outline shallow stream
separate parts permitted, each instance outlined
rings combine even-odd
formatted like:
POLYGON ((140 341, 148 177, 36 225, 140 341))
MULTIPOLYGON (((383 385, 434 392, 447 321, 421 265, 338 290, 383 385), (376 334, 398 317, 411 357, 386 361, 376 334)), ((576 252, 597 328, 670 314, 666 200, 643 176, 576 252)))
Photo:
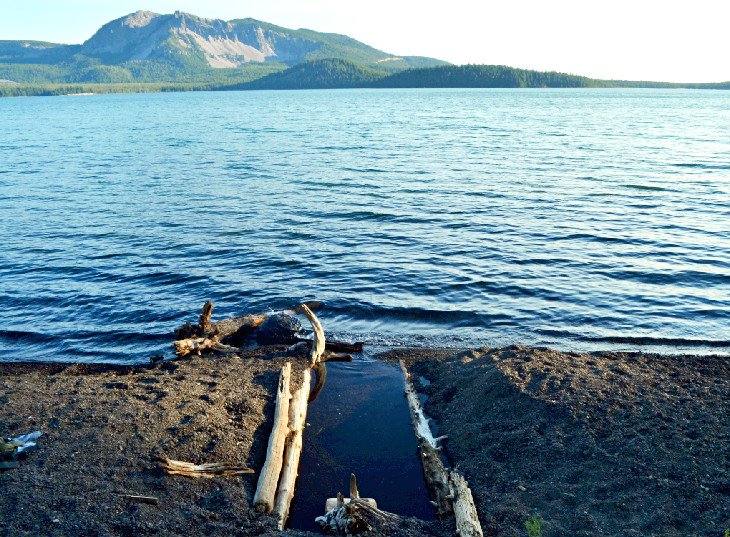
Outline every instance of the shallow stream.
POLYGON ((379 508, 405 516, 414 516, 426 520, 435 518, 429 499, 417 451, 417 442, 412 428, 408 406, 404 394, 404 379, 399 368, 363 354, 355 356, 352 363, 329 363, 326 385, 316 400, 309 404, 303 450, 289 524, 293 528, 308 530, 320 530, 314 519, 324 513, 325 500, 341 492, 348 497, 350 473, 356 473, 361 496, 375 498, 379 508))

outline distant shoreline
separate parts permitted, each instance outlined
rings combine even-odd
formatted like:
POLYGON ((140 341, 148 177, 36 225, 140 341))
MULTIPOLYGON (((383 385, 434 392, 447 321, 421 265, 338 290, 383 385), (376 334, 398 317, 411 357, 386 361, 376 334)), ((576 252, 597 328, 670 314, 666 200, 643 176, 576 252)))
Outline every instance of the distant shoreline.
POLYGON ((92 96, 122 94, 149 94, 203 92, 222 92, 243 91, 247 92, 264 91, 292 91, 370 89, 376 90, 389 89, 464 89, 537 90, 552 89, 573 90, 577 89, 588 90, 625 89, 648 90, 662 89, 671 90, 728 91, 729 87, 692 87, 688 86, 666 87, 587 87, 581 88, 547 87, 514 88, 500 87, 473 87, 451 86, 416 87, 372 87, 364 86, 360 87, 298 88, 239 88, 209 87, 205 85, 185 84, 173 84, 144 83, 140 84, 88 84, 80 86, 56 85, 31 85, 19 84, 4 86, 0 84, 0 98, 27 97, 92 96))

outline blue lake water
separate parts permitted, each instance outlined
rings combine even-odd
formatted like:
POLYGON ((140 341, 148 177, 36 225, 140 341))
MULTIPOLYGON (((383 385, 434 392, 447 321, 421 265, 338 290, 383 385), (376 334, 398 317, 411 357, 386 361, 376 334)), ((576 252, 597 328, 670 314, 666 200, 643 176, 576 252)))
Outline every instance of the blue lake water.
POLYGON ((351 90, 337 91, 196 93, 0 99, 0 355, 3 360, 41 360, 135 362, 169 350, 172 329, 185 320, 194 320, 206 298, 215 301, 215 318, 251 311, 286 308, 306 298, 327 302, 320 314, 327 332, 376 344, 443 346, 529 344, 579 350, 618 349, 729 354, 730 338, 730 92, 670 90, 351 90))

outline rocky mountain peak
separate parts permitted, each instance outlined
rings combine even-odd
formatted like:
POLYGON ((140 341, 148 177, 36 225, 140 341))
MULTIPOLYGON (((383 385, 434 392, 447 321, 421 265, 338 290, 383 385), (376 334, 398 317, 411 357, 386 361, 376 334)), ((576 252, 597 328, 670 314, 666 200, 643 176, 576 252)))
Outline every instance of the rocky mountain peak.
POLYGON ((140 28, 148 25, 154 19, 160 16, 159 14, 149 11, 140 10, 136 12, 131 14, 124 18, 122 24, 130 28, 140 28))

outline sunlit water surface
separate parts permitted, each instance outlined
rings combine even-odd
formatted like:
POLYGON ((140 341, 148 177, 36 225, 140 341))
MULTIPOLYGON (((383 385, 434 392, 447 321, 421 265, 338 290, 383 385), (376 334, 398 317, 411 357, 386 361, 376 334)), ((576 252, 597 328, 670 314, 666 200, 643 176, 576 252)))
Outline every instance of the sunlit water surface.
POLYGON ((638 349, 665 352, 730 353, 730 92, 661 90, 350 90, 336 91, 203 93, 0 99, 0 355, 5 360, 143 361, 168 348, 174 326, 194 318, 205 299, 214 300, 218 318, 243 312, 285 308, 306 298, 327 302, 320 314, 327 332, 376 344, 443 346, 529 344, 571 349, 638 349))

